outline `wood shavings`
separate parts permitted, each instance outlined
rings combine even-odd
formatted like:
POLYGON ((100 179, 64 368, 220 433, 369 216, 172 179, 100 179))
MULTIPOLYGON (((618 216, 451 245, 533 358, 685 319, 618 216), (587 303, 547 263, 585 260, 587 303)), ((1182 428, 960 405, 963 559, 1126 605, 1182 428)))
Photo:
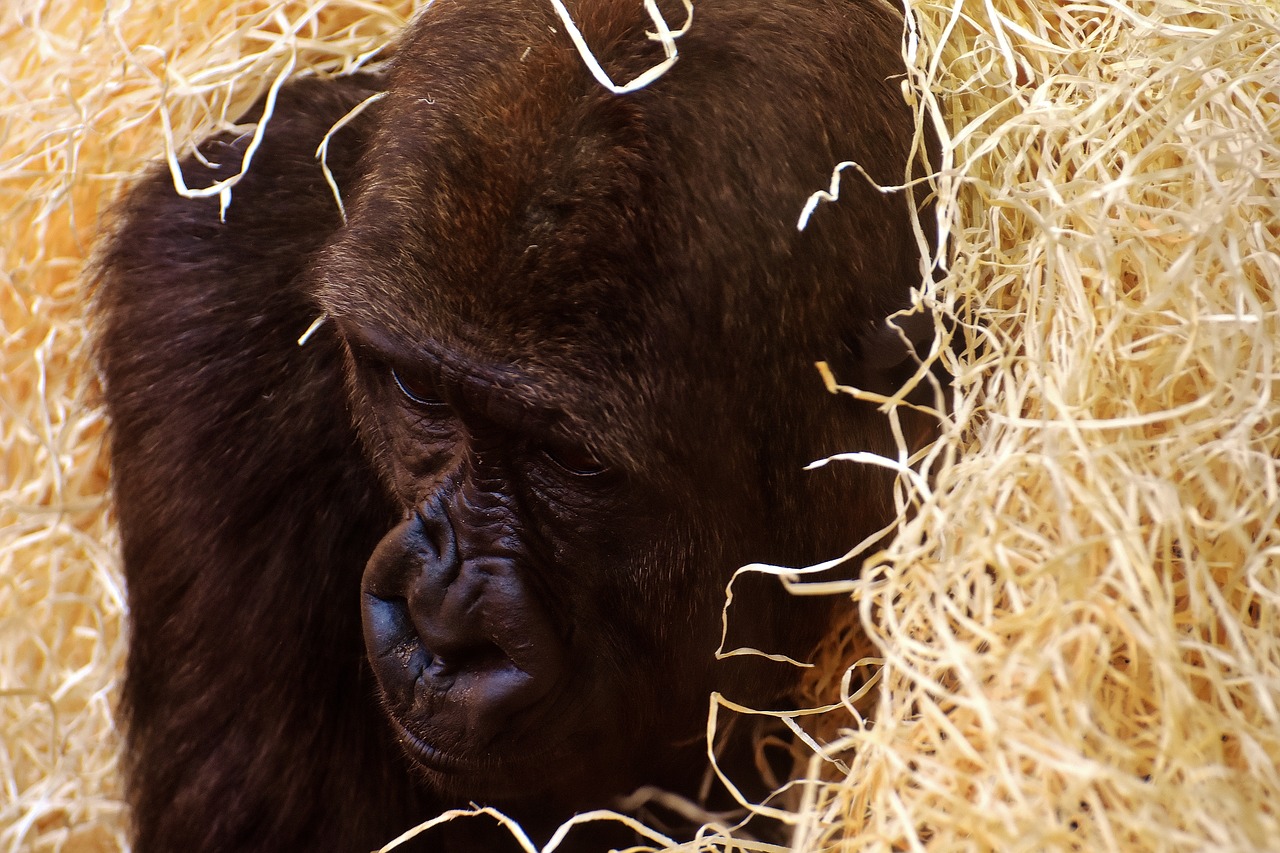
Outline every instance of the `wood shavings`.
POLYGON ((118 774, 113 704, 125 650, 125 604, 118 563, 118 543, 108 505, 102 415, 88 353, 91 332, 84 322, 89 295, 81 275, 109 201, 147 165, 169 150, 180 153, 201 137, 226 128, 294 62, 308 74, 338 73, 371 63, 418 6, 409 0, 377 6, 358 0, 222 2, 109 5, 99 17, 74 4, 0 4, 0 396, 0 851, 127 850, 127 820, 118 774))
MULTIPOLYGON (((328 165, 327 158, 329 143, 335 133, 347 125, 373 103, 385 98, 387 93, 383 91, 371 95, 363 100, 341 117, 326 133, 314 154, 320 163, 323 174, 336 202, 343 224, 347 221, 345 206, 343 202, 341 192, 328 165)), ((320 321, 316 321, 299 341, 300 346, 317 329, 320 321)))
POLYGON ((656 32, 649 34, 650 39, 661 43, 665 56, 663 60, 625 84, 615 84, 600 64, 591 50, 569 11, 560 0, 549 0, 567 31, 583 62, 598 82, 604 87, 615 94, 624 94, 644 88, 665 73, 678 59, 678 48, 675 40, 691 26, 693 18, 693 4, 688 0, 682 0, 686 13, 686 21, 678 30, 671 30, 654 0, 644 0, 644 7, 655 27, 656 32))
MULTIPOLYGON (((836 453, 826 464, 879 464, 899 472, 900 527, 855 546, 844 559, 866 561, 858 581, 766 566, 798 594, 845 595, 844 623, 805 672, 808 709, 783 715, 812 757, 763 807, 794 826, 794 850, 1269 850, 1280 836, 1280 380, 1280 49, 1280 4, 1232 1, 907 0, 904 95, 943 142, 931 181, 937 205, 917 236, 940 274, 922 276, 919 300, 956 344, 933 349, 953 377, 938 442, 885 460, 836 453)), ((175 2, 163 6, 111 5, 101 17, 58 6, 0 8, 0 497, 0 850, 126 850, 127 817, 120 798, 112 704, 123 653, 124 604, 111 525, 81 272, 108 202, 147 162, 221 129, 288 74, 337 74, 369 65, 421 3, 338 0, 175 2)), ((648 829, 651 850, 777 850, 710 816, 701 837, 684 845, 648 829)), ((669 63, 681 32, 653 19, 669 63)), ((892 417, 900 395, 874 398, 892 417)))
POLYGON ((1280 637, 1275 630, 1280 577, 1280 420, 1277 416, 1280 241, 1274 225, 1280 184, 1280 12, 1274 4, 1152 2, 1069 4, 990 1, 981 4, 912 2, 907 58, 914 85, 945 108, 921 111, 943 138, 937 209, 948 251, 938 259, 947 274, 922 297, 954 319, 960 338, 955 356, 940 350, 954 377, 952 414, 916 478, 900 477, 900 503, 914 512, 846 590, 859 615, 848 627, 884 661, 874 713, 824 721, 828 753, 846 757, 851 772, 835 780, 814 761, 797 849, 1065 850, 1264 850, 1280 835, 1280 637))

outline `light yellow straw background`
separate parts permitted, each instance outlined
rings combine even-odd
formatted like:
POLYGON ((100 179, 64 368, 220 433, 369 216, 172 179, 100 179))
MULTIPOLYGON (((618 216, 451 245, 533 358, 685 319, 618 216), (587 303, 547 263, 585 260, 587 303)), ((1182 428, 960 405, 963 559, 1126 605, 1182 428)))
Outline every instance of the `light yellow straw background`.
MULTIPOLYGON (((1280 7, 1274 2, 911 0, 905 89, 944 141, 936 189, 948 272, 922 299, 956 321, 955 400, 939 441, 898 488, 909 520, 869 558, 862 579, 846 586, 854 628, 827 643, 819 673, 829 684, 878 677, 878 694, 854 707, 829 710, 813 727, 822 743, 796 816, 798 849, 807 850, 1274 850, 1280 847, 1280 403, 1280 200, 1280 7)), ((112 710, 124 647, 124 602, 107 499, 102 417, 87 354, 85 266, 105 207, 147 162, 164 156, 167 136, 179 149, 249 105, 291 61, 299 72, 340 73, 383 44, 415 9, 410 2, 377 5, 362 1, 124 3, 11 1, 0 5, 0 782, 0 850, 122 850, 125 846, 112 710)))

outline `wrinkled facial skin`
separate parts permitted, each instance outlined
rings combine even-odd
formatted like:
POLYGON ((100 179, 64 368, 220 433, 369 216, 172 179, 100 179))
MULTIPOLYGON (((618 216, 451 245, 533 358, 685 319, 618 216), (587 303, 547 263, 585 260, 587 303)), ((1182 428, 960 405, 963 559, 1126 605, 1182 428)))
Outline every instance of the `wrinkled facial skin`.
MULTIPOLYGON (((130 610, 131 644, 121 705, 137 851, 368 850, 450 807, 501 805, 545 835, 574 811, 608 806, 644 784, 695 796, 707 771, 704 733, 710 692, 759 708, 791 703, 797 670, 759 657, 716 658, 726 583, 747 562, 805 565, 836 556, 892 520, 889 475, 869 467, 804 465, 837 451, 894 452, 889 426, 874 407, 825 393, 813 362, 826 360, 842 382, 884 392, 915 366, 914 353, 883 319, 907 305, 921 273, 909 198, 846 179, 839 204, 820 205, 803 233, 794 222, 838 161, 857 160, 880 186, 901 184, 911 157, 913 122, 899 90, 901 21, 873 1, 701 0, 672 69, 643 90, 618 97, 596 83, 545 0, 437 0, 402 34, 387 69, 283 86, 264 137, 224 216, 217 199, 182 199, 159 168, 122 201, 99 259, 96 313, 130 610), (327 164, 344 199, 341 215, 313 152, 328 137, 327 164), (331 134, 331 129, 375 93, 386 93, 331 134), (303 347, 295 341, 320 315, 327 319, 303 347)), ((735 583, 728 644, 804 658, 825 630, 829 606, 759 579, 735 583)), ((628 81, 664 58, 638 2, 579 0, 570 9, 611 78, 628 81)), ((252 137, 237 130, 211 137, 180 164, 188 187, 234 176, 252 137)), ((422 842, 434 850, 501 850, 451 828, 422 842)), ((672 23, 684 20, 682 4, 661 2, 672 23)))
POLYGON ((697 505, 667 477, 646 476, 629 456, 615 457, 595 448, 608 445, 564 429, 565 407, 552 382, 515 376, 510 364, 494 375, 472 361, 446 367, 442 359, 414 357, 347 322, 342 327, 351 351, 352 395, 362 417, 362 434, 405 516, 378 544, 364 571, 362 598, 365 643, 387 713, 402 745, 435 788, 448 794, 497 802, 555 803, 568 810, 598 804, 602 787, 621 793, 657 778, 676 788, 679 778, 662 778, 697 759, 713 665, 724 577, 706 585, 702 562, 736 565, 717 553, 717 539, 704 543, 677 515, 697 505), (653 762, 653 750, 660 748, 671 768, 653 762))
MULTIPOLYGON (((470 400, 463 387, 400 372, 380 358, 357 357, 356 384, 370 414, 367 439, 378 449, 407 517, 381 540, 367 564, 362 587, 365 642, 389 718, 404 748, 440 790, 497 801, 552 797, 567 804, 588 803, 603 779, 620 791, 643 777, 635 757, 615 748, 617 731, 637 732, 654 724, 628 707, 642 691, 633 685, 672 683, 658 671, 671 662, 646 655, 643 620, 609 613, 635 592, 624 572, 644 573, 642 561, 628 562, 629 551, 642 553, 663 529, 660 518, 644 516, 643 504, 624 474, 579 445, 531 430, 535 415, 499 424, 483 414, 490 387, 480 384, 481 400, 470 400), (583 744, 593 744, 607 767, 549 780, 546 767, 568 768, 579 762, 583 744)), ((671 736, 658 727, 646 735, 657 743, 671 736)), ((704 635, 696 657, 705 658, 709 637, 704 635)))

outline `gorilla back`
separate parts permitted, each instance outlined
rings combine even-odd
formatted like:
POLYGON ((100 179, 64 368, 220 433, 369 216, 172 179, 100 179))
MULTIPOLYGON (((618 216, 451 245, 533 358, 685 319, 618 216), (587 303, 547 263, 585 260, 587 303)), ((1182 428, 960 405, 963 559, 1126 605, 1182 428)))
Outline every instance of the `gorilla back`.
MULTIPOLYGON (((786 700, 794 670, 762 659, 715 660, 724 587, 736 566, 753 560, 801 564, 833 557, 891 517, 884 474, 850 467, 803 473, 803 464, 836 450, 891 451, 888 426, 865 405, 824 394, 812 362, 831 361, 841 377, 869 387, 888 387, 911 355, 884 323, 922 276, 905 199, 847 180, 841 203, 821 207, 804 233, 794 227, 799 210, 836 161, 854 158, 884 185, 902 181, 913 128, 897 86, 900 22, 873 0, 700 0, 674 67, 644 90, 614 96, 592 79, 547 0, 437 1, 403 35, 387 72, 291 83, 281 91, 262 144, 222 221, 216 200, 184 200, 158 168, 124 200, 102 256, 96 309, 133 635, 124 691, 128 787, 139 850, 367 850, 451 804, 492 803, 544 826, 649 783, 692 794, 706 766, 701 738, 710 690, 759 706, 786 700), (345 199, 345 222, 312 152, 333 124, 376 91, 388 93, 332 137, 327 162, 345 199), (296 341, 319 315, 328 319, 304 346, 296 341)), ((627 80, 662 59, 637 0, 579 0, 569 8, 612 79, 627 80)), ((734 606, 735 641, 802 657, 822 633, 826 606, 792 600, 763 583, 734 606)), ((206 186, 238 169, 248 136, 222 133, 181 164, 188 186, 206 186)))

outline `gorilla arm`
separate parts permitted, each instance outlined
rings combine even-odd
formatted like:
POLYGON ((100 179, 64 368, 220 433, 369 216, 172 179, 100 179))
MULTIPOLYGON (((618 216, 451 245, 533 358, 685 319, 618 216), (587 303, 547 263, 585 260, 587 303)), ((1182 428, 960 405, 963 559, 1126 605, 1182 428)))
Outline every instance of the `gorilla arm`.
MULTIPOLYGON (((394 515, 361 453, 344 400, 341 344, 324 326, 304 347, 296 342, 319 313, 300 282, 308 256, 340 225, 339 212, 313 153, 330 126, 376 89, 378 78, 365 75, 333 81, 301 81, 282 90, 262 146, 221 222, 217 199, 189 200, 175 194, 169 173, 156 171, 132 192, 99 267, 100 357, 112 419, 110 439, 131 612, 132 647, 124 687, 129 789, 138 850, 368 849, 385 840, 386 823, 409 825, 420 814, 400 754, 382 725, 364 655, 357 605, 364 560, 394 515)), ((206 141, 182 166, 188 186, 206 186, 238 169, 248 137, 224 134, 206 141)), ((359 120, 335 135, 328 160, 339 186, 349 185, 364 138, 359 120)))

